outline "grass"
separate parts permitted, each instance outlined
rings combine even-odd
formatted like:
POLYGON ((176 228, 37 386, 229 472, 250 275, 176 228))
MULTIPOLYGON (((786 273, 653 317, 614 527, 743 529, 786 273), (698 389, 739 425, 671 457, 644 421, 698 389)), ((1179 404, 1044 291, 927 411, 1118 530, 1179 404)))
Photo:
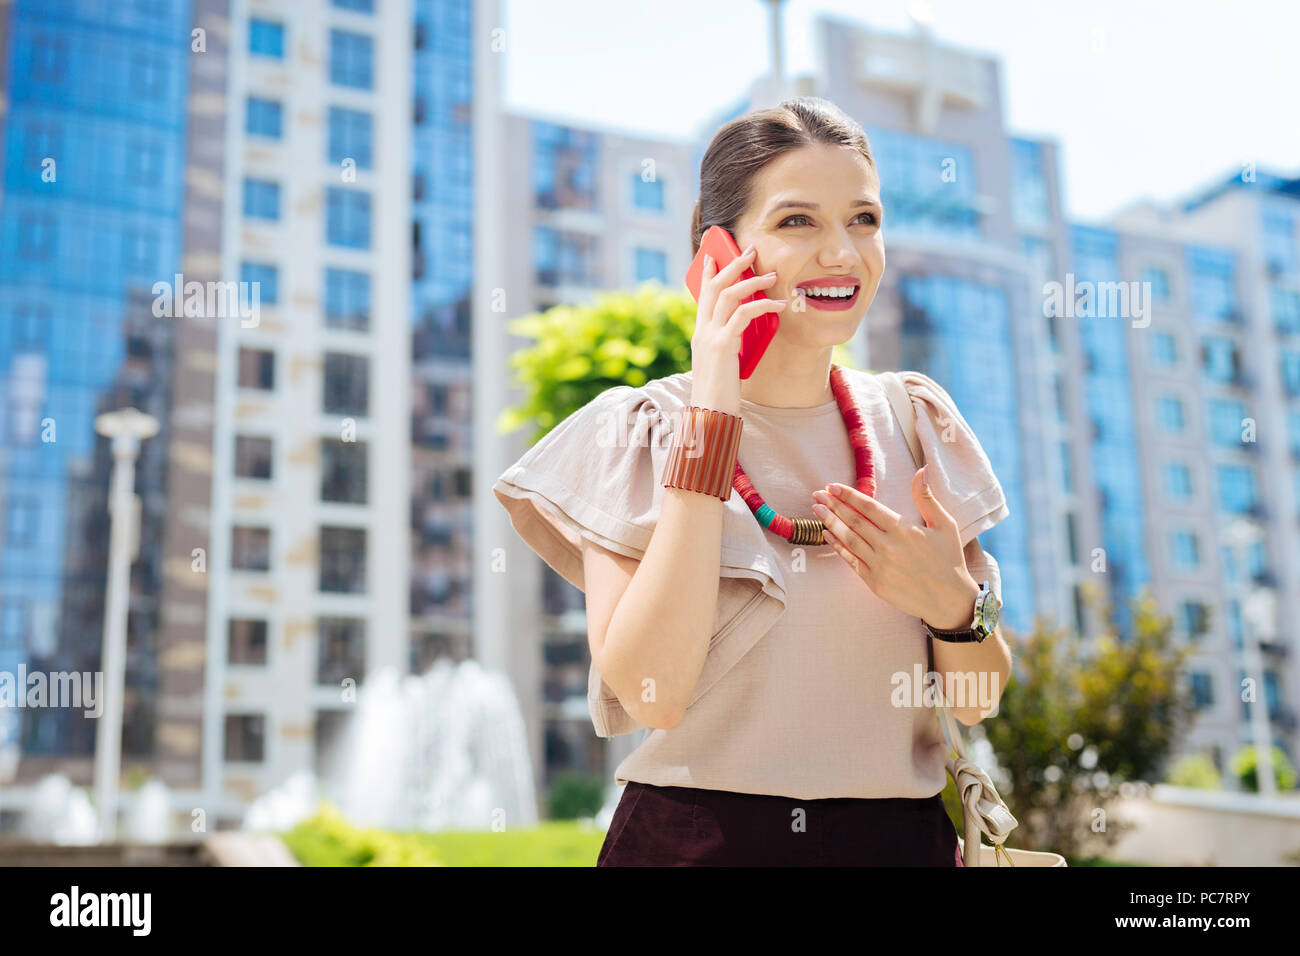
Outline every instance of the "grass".
POLYGON ((316 814, 280 836, 299 863, 308 866, 371 866, 546 867, 561 866, 594 867, 606 832, 575 821, 547 821, 525 829, 493 831, 396 832, 355 827, 345 821, 333 807, 323 806, 316 814))

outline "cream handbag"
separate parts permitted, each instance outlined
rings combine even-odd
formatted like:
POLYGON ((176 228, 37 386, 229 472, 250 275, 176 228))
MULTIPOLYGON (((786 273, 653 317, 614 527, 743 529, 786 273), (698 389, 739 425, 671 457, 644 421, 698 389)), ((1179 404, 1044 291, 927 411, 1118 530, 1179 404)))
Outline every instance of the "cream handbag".
MULTIPOLYGON (((947 768, 954 781, 963 809, 963 831, 966 836, 976 835, 975 843, 967 844, 959 836, 965 866, 999 866, 1003 857, 1009 866, 1067 866, 1064 857, 1057 853, 1006 848, 1003 843, 1018 823, 996 790, 987 773, 967 757, 958 723, 948 708, 938 704, 940 725, 948 745, 947 768), (983 845, 981 834, 987 835, 993 846, 983 845)), ((924 454, 915 432, 915 410, 903 383, 896 372, 881 372, 874 375, 883 387, 903 431, 917 468, 924 464, 924 454)))

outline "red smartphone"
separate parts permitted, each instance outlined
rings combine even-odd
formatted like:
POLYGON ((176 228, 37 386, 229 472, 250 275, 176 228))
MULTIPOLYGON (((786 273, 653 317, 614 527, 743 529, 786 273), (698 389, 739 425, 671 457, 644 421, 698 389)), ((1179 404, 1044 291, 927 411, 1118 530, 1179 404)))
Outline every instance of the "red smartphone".
MULTIPOLYGON (((714 259, 715 275, 741 254, 741 250, 728 230, 716 225, 709 228, 703 236, 699 249, 686 274, 685 284, 698 303, 703 267, 703 257, 707 254, 714 259)), ((779 314, 772 311, 751 320, 743 333, 739 355, 739 377, 744 380, 750 377, 779 328, 779 314)), ((752 268, 746 268, 736 281, 742 281, 756 276, 752 268)), ((747 302, 768 298, 762 290, 742 301, 747 302)))

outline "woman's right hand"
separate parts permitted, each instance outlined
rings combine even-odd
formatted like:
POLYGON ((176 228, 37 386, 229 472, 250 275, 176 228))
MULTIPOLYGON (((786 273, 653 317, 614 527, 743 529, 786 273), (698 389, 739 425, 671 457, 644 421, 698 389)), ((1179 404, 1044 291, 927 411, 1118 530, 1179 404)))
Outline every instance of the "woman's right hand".
POLYGON ((770 287, 777 280, 774 272, 737 282, 738 278, 755 259, 755 248, 752 246, 718 272, 714 260, 706 255, 702 270, 696 324, 692 340, 692 387, 691 404, 735 415, 740 411, 739 355, 743 332, 754 319, 767 313, 782 311, 788 300, 763 298, 750 302, 742 301, 770 287))

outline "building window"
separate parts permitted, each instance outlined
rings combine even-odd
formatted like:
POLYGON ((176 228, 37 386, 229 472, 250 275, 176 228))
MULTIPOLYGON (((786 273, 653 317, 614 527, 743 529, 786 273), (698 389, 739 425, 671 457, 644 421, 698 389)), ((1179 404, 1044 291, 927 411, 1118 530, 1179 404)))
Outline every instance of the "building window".
POLYGON ((1222 322, 1237 322, 1234 282, 1235 260, 1231 252, 1192 247, 1187 252, 1191 278, 1190 301, 1197 316, 1211 321, 1222 322))
POLYGON ((1202 339, 1202 354, 1204 373, 1209 380, 1221 383, 1232 384, 1239 381, 1241 373, 1240 357, 1235 341, 1223 337, 1213 336, 1202 339))
POLYGON ((322 439, 321 501, 363 504, 367 502, 367 446, 365 442, 348 442, 331 439, 322 439))
POLYGON ((227 662, 233 664, 258 666, 267 664, 267 645, 268 621, 260 619, 230 619, 228 626, 228 639, 227 662))
POLYGON ((30 603, 22 599, 9 598, 0 603, 0 648, 6 647, 17 650, 24 650, 27 643, 27 636, 30 629, 30 603))
POLYGON ((360 190, 329 187, 327 191, 327 242, 332 245, 362 249, 370 249, 370 194, 360 190))
POLYGON ((599 240, 597 236, 558 230, 545 226, 539 226, 534 229, 533 247, 536 280, 539 284, 551 286, 564 285, 591 287, 599 285, 599 240))
POLYGON ((1248 415, 1246 406, 1241 402, 1228 399, 1210 399, 1208 406, 1210 438, 1216 446, 1227 448, 1241 448, 1248 415))
POLYGON ((1194 532, 1179 530, 1171 534, 1171 541, 1174 564, 1181 569, 1194 569, 1199 563, 1199 540, 1194 532))
POLYGON ((231 565, 233 570, 270 571, 270 529, 262 527, 232 526, 231 565))
POLYGON ((265 757, 265 734, 266 716, 261 714, 226 714, 225 721, 224 757, 227 762, 262 763, 265 757))
POLYGON ((350 159, 361 169, 370 169, 372 165, 372 115, 368 112, 331 106, 329 112, 328 158, 331 163, 340 164, 350 159))
POLYGON ((364 272, 328 267, 325 274, 325 318, 327 327, 366 331, 370 324, 371 288, 370 275, 364 272))
POLYGON ((319 575, 319 590, 323 592, 342 593, 364 593, 366 589, 366 530, 357 528, 322 527, 320 532, 319 575))
POLYGON ((246 132, 251 135, 277 139, 282 138, 282 104, 278 101, 256 97, 248 97, 246 103, 246 132))
POLYGON ((54 222, 52 217, 47 214, 32 214, 24 213, 19 220, 19 251, 22 258, 30 260, 43 261, 51 258, 54 247, 54 222))
POLYGON ((1251 512, 1257 504, 1257 485, 1253 467, 1237 465, 1218 465, 1216 469, 1216 475, 1220 508, 1226 512, 1236 514, 1246 514, 1251 512))
POLYGON ((1184 632, 1190 638, 1196 638, 1204 634, 1208 627, 1208 610, 1205 604, 1199 601, 1183 601, 1180 605, 1180 609, 1184 632))
POLYGON ((373 0, 333 0, 333 6, 337 8, 349 10, 362 13, 374 13, 373 0))
POLYGON ((238 357, 238 386, 242 388, 264 390, 273 390, 275 386, 274 367, 274 353, 268 350, 240 347, 238 357))
POLYGON ((243 212, 246 217, 273 220, 279 220, 280 190, 279 183, 249 178, 244 179, 243 212))
POLYGON ((647 211, 664 212, 664 194, 662 182, 658 180, 646 181, 639 172, 632 174, 633 205, 638 209, 647 211))
POLYGON ((1164 366, 1174 366, 1177 361, 1176 341, 1173 335, 1167 332, 1156 332, 1152 338, 1151 353, 1153 363, 1164 366))
POLYGON ((532 124, 533 143, 532 160, 533 186, 536 205, 544 209, 579 209, 594 211, 599 209, 598 171, 600 150, 600 134, 534 120, 532 124))
POLYGON ((241 265, 240 280, 249 291, 249 301, 261 304, 274 305, 278 303, 278 270, 276 266, 264 263, 244 261, 241 265), (256 288, 256 296, 252 295, 256 288))
POLYGON ((1270 290, 1270 306, 1275 327, 1280 332, 1284 334, 1291 334, 1300 333, 1300 293, 1279 288, 1273 286, 1270 290))
POLYGON ((1300 412, 1290 411, 1288 414, 1288 425, 1289 447, 1292 456, 1296 458, 1300 458, 1300 412))
POLYGON ((249 28, 249 51, 253 54, 281 59, 284 55, 284 28, 282 23, 255 18, 251 18, 249 28))
POLYGON ((1194 671, 1190 675, 1194 709, 1200 710, 1212 707, 1214 702, 1211 676, 1206 672, 1194 671))
POLYGON ((1280 358, 1280 367, 1283 386, 1288 397, 1295 397, 1300 396, 1300 352, 1288 349, 1282 351, 1280 358))
POLYGON ((34 542, 38 528, 38 499, 21 496, 15 496, 9 500, 5 509, 5 522, 0 540, 8 547, 30 547, 34 542))
POLYGON ((322 409, 325 413, 364 417, 368 415, 368 360, 365 356, 342 353, 327 353, 325 357, 323 402, 322 409))
POLYGON ((652 280, 667 284, 667 257, 663 251, 654 249, 636 248, 634 265, 635 273, 635 282, 639 283, 652 280))
POLYGON ((1164 483, 1166 496, 1172 499, 1181 500, 1189 498, 1192 493, 1190 469, 1186 464, 1174 462, 1164 464, 1164 483))
POLYGON ((1143 271, 1143 282, 1149 284, 1151 300, 1157 302, 1167 302, 1170 296, 1168 277, 1167 273, 1161 268, 1151 267, 1143 271))
POLYGON ((343 680, 350 678, 360 684, 365 677, 365 620, 357 618, 325 617, 318 621, 318 656, 316 681, 318 685, 340 685, 343 680))
POLYGON ((246 436, 235 436, 235 473, 237 477, 266 480, 272 478, 273 443, 271 438, 246 436))
POLYGON ((371 36, 334 29, 330 30, 330 79, 333 84, 369 90, 373 85, 372 70, 373 42, 371 36))
POLYGON ((1177 397, 1165 396, 1158 400, 1158 410, 1160 425, 1165 431, 1173 433, 1181 432, 1185 426, 1183 404, 1177 397))
POLYGON ((1062 471, 1063 491, 1068 494, 1074 492, 1072 456, 1069 443, 1062 440, 1059 444, 1060 459, 1062 471))
POLYGON ((1067 512, 1066 517, 1066 534, 1069 558, 1072 565, 1078 565, 1078 548, 1077 525, 1076 516, 1074 512, 1067 512))
POLYGON ((33 39, 31 62, 31 78, 37 82, 59 84, 63 83, 66 78, 68 58, 68 42, 66 38, 47 35, 38 35, 33 39))

